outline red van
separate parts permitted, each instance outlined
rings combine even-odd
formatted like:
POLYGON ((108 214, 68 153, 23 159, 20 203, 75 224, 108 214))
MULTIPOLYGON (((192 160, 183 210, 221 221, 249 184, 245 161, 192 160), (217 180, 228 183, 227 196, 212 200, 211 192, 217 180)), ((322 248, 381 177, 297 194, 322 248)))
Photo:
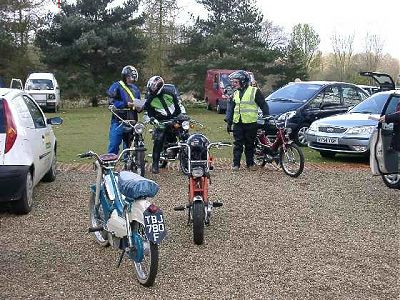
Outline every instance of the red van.
MULTIPOLYGON (((218 69, 211 69, 207 71, 204 86, 205 91, 204 94, 204 98, 207 105, 207 109, 211 110, 215 108, 217 112, 221 114, 226 111, 228 97, 224 93, 225 88, 230 85, 229 75, 238 70, 218 69)), ((253 74, 250 72, 248 72, 252 79, 253 81, 253 74)))

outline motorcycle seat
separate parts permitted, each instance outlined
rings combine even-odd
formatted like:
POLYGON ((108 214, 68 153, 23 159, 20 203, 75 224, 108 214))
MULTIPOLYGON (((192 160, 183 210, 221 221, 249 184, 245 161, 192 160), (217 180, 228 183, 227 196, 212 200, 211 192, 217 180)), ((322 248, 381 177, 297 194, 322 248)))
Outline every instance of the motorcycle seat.
POLYGON ((120 191, 126 198, 126 200, 131 202, 140 199, 150 197, 154 197, 157 193, 159 189, 159 185, 152 180, 143 177, 135 173, 128 171, 122 171, 119 173, 118 186, 120 191))

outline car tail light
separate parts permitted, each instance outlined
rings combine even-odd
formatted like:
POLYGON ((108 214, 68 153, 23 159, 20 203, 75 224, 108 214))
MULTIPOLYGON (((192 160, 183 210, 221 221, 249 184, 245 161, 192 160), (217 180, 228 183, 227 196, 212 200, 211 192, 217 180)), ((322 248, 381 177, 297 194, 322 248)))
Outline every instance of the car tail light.
POLYGON ((17 137, 17 130, 11 111, 7 102, 8 101, 3 101, 3 108, 5 120, 6 134, 5 149, 4 153, 7 153, 13 146, 17 137))

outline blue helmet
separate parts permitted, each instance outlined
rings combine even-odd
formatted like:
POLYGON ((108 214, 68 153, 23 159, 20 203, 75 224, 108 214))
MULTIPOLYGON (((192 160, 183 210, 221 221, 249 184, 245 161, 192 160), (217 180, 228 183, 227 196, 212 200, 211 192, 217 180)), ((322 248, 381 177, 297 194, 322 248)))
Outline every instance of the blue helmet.
POLYGON ((237 79, 239 82, 241 87, 243 88, 248 86, 250 82, 250 78, 249 74, 246 71, 242 70, 238 70, 240 71, 236 71, 230 74, 229 77, 230 80, 237 79))

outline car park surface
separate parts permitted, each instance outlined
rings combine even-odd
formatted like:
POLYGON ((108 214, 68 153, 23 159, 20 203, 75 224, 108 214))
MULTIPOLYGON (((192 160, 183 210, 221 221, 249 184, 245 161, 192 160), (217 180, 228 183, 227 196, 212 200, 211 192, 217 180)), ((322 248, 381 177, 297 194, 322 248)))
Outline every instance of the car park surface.
POLYGON ((56 182, 49 184, 39 184, 36 191, 38 201, 34 202, 34 213, 27 216, 15 216, 4 212, 0 213, 2 233, 0 237, 0 276, 6 280, 0 280, 0 290, 3 299, 257 299, 396 299, 398 295, 398 222, 399 210, 398 191, 385 188, 379 177, 371 176, 367 165, 354 166, 325 164, 319 169, 306 168, 303 175, 293 180, 278 170, 267 169, 249 173, 245 170, 232 174, 229 163, 224 167, 216 163, 209 195, 225 203, 214 216, 214 222, 206 228, 205 243, 200 247, 191 243, 191 228, 184 222, 182 212, 176 212, 172 209, 187 198, 187 179, 176 169, 168 169, 150 177, 160 183, 160 192, 153 201, 163 209, 168 236, 160 247, 159 270, 154 287, 147 289, 137 283, 132 272, 133 267, 124 259, 119 269, 116 266, 119 254, 109 255, 112 250, 99 247, 88 232, 88 214, 89 184, 95 179, 89 163, 86 172, 73 169, 59 172, 56 182))
MULTIPOLYGON (((299 145, 306 145, 306 139, 305 134, 311 123, 318 119, 346 112, 349 108, 358 104, 368 97, 368 93, 354 84, 340 82, 320 81, 306 81, 302 82, 292 82, 282 87, 269 95, 266 99, 269 109, 271 115, 280 115, 294 110, 297 113, 288 122, 288 126, 292 131, 292 137, 299 145)), ((276 130, 270 126, 267 130, 268 135, 274 135, 276 130)))
POLYGON ((33 202, 33 188, 40 180, 49 181, 54 181, 56 177, 56 161, 57 143, 51 125, 59 125, 63 121, 58 117, 47 119, 38 105, 28 94, 21 90, 4 88, 0 90, 0 202, 11 202, 16 213, 26 214, 31 210, 33 202))

